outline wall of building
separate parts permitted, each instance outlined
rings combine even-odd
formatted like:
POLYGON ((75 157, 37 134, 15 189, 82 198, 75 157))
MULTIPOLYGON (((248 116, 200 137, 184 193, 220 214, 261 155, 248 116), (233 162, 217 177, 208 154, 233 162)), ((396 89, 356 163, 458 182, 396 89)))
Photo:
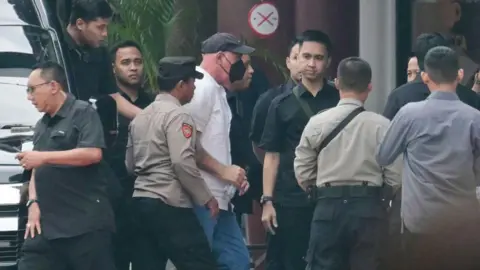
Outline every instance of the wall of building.
MULTIPOLYGON (((332 56, 332 64, 329 70, 329 76, 334 77, 337 64, 343 58, 350 56, 358 55, 358 15, 359 5, 357 1, 343 0, 317 0, 313 1, 295 0, 276 0, 272 1, 277 7, 279 11, 279 26, 275 35, 265 39, 260 39, 254 35, 247 23, 248 13, 251 8, 261 1, 255 0, 222 0, 218 2, 218 15, 217 19, 218 27, 218 31, 229 32, 245 38, 269 50, 283 60, 286 55, 288 46, 292 38, 296 35, 307 29, 316 29, 324 31, 329 34, 334 45, 334 50, 332 56)), ((276 83, 280 83, 278 76, 274 76, 276 71, 271 67, 266 66, 268 75, 270 75, 277 80, 276 83)))

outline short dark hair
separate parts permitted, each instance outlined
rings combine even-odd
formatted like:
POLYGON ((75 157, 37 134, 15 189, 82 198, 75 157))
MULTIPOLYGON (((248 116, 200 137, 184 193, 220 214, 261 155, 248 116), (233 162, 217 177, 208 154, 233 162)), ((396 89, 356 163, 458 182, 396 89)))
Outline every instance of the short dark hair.
POLYGON ((328 55, 330 56, 333 48, 332 43, 328 35, 322 31, 318 30, 306 30, 301 33, 299 38, 299 42, 300 46, 302 46, 304 42, 316 42, 322 44, 326 47, 328 55))
POLYGON ((143 55, 142 50, 140 47, 140 45, 136 42, 132 40, 124 40, 126 41, 122 41, 115 44, 110 48, 110 53, 111 61, 114 62, 116 57, 116 54, 119 49, 133 47, 137 48, 139 52, 143 55))
POLYGON ((367 90, 372 78, 372 71, 370 66, 368 62, 358 57, 350 57, 344 59, 339 63, 337 71, 337 77, 339 85, 340 90, 353 91, 358 93, 362 93, 367 90))
POLYGON ((42 62, 38 64, 33 67, 33 70, 39 69, 40 71, 40 77, 43 79, 47 81, 55 81, 60 84, 60 85, 64 91, 68 91, 68 84, 66 74, 64 68, 59 64, 55 62, 51 61, 45 61, 47 62, 42 62))
POLYGON ((449 40, 445 38, 442 34, 434 32, 432 33, 424 33, 418 36, 415 42, 414 47, 414 53, 417 58, 418 64, 420 69, 424 71, 424 64, 426 55, 429 50, 435 47, 440 46, 444 46, 448 47, 451 44, 449 40))
POLYGON ((292 51, 293 47, 294 47, 299 44, 300 44, 301 38, 303 37, 299 36, 296 36, 290 43, 288 49, 288 55, 290 55, 292 51))
POLYGON ((109 19, 113 16, 113 12, 112 8, 109 3, 105 0, 73 0, 70 17, 69 20, 70 24, 74 25, 78 19, 81 19, 88 23, 89 22, 94 21, 100 18, 103 19, 109 19))
POLYGON ((425 71, 433 82, 437 84, 449 84, 453 83, 457 80, 458 74, 460 67, 458 54, 452 49, 448 47, 444 46, 437 46, 428 51, 425 58, 425 71))

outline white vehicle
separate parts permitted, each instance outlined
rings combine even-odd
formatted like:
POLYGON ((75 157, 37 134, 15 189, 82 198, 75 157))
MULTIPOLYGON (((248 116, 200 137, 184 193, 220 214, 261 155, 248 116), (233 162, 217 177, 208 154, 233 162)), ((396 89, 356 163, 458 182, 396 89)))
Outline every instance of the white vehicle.
POLYGON ((27 213, 25 203, 21 201, 21 188, 29 178, 19 164, 15 157, 18 152, 31 149, 32 145, 33 126, 42 116, 27 99, 26 89, 27 79, 34 65, 39 62, 49 60, 58 62, 64 66, 60 47, 56 33, 49 25, 44 0, 0 0, 0 93, 1 97, 0 102, 0 270, 16 269, 19 252, 23 239, 27 213))

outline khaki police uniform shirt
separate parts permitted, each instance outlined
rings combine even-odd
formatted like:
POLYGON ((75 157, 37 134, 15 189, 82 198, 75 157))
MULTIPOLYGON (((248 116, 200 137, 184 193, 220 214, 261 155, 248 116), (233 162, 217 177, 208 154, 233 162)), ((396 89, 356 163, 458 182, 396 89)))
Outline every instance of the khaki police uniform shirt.
POLYGON ((332 130, 355 109, 364 105, 360 101, 353 99, 342 99, 337 106, 312 117, 305 128, 295 154, 294 167, 297 180, 303 188, 315 184, 320 187, 328 183, 332 185, 358 185, 365 181, 374 186, 380 186, 384 183, 394 187, 399 187, 401 183, 401 161, 399 158, 393 165, 381 168, 375 160, 375 154, 390 123, 388 119, 378 114, 366 111, 359 114, 318 154, 317 150, 321 143, 332 130))
POLYGON ((193 120, 190 115, 174 96, 163 92, 157 96, 155 101, 136 116, 130 125, 129 138, 127 146, 126 161, 127 168, 130 172, 134 172, 137 177, 135 181, 133 197, 146 197, 160 199, 167 204, 176 207, 192 207, 192 201, 198 205, 204 205, 211 199, 212 195, 201 176, 195 160, 196 139, 197 135, 193 120))

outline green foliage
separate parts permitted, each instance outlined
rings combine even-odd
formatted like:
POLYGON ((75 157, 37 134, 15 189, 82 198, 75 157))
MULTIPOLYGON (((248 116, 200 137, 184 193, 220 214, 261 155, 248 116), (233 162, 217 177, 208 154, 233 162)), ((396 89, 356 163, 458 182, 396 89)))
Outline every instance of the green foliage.
POLYGON ((113 0, 111 3, 117 14, 115 18, 109 27, 109 43, 112 44, 120 40, 124 40, 129 39, 138 42, 142 48, 144 59, 146 76, 151 89, 156 89, 156 65, 159 59, 166 55, 168 40, 171 34, 174 25, 179 13, 175 9, 175 0, 113 0))
MULTIPOLYGON (((215 2, 204 0, 109 0, 115 11, 116 15, 109 27, 109 45, 122 40, 134 40, 142 47, 147 82, 152 90, 157 89, 156 76, 156 67, 159 60, 168 55, 186 55, 195 56, 200 61, 200 42, 212 34, 215 30, 210 27, 205 22, 211 20, 211 16, 217 16, 209 10, 215 2)), ((263 46, 261 39, 248 43, 257 49, 253 55, 272 65, 277 71, 287 77, 288 73, 284 66, 284 59, 276 56, 263 46)))

